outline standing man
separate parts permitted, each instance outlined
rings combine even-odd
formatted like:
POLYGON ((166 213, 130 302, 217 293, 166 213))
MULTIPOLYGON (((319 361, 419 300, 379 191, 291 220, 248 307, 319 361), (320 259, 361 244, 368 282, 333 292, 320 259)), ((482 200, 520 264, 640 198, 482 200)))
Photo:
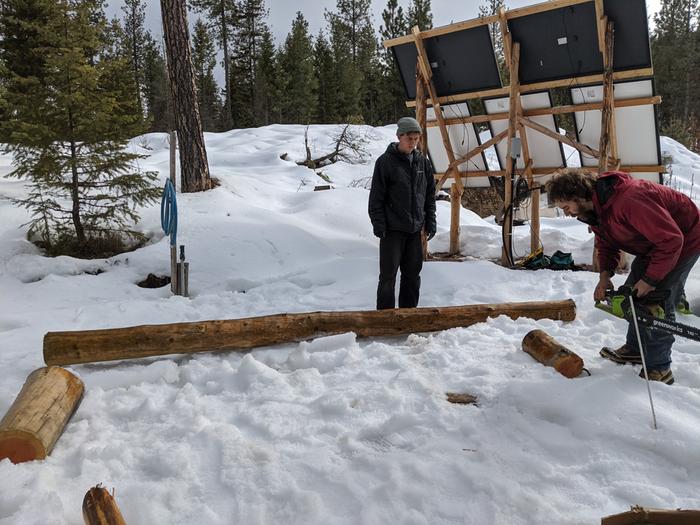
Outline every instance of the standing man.
POLYGON ((409 117, 399 118, 397 132, 398 142, 390 144, 385 152, 376 160, 369 199, 369 213, 374 233, 380 240, 380 270, 377 294, 377 309, 395 308, 395 286, 397 270, 401 270, 399 298, 399 309, 416 307, 419 299, 420 277, 423 261, 421 230, 425 229, 429 241, 436 233, 435 184, 431 162, 417 148, 422 131, 416 119, 409 117))
MULTIPOLYGON (((604 301, 606 291, 614 288, 611 279, 618 264, 621 250, 636 256, 625 284, 633 288, 640 299, 653 290, 668 291, 669 295, 663 306, 667 320, 675 320, 675 307, 678 303, 688 275, 700 256, 700 212, 692 200, 684 194, 664 186, 646 181, 633 179, 629 174, 620 172, 607 172, 596 179, 594 175, 565 171, 548 182, 549 200, 562 209, 567 216, 573 216, 590 225, 597 238, 600 278, 594 292, 594 300, 604 301)), ((671 369, 671 349, 674 339, 673 335, 639 326, 649 378, 671 385, 674 381, 671 369)), ((616 349, 605 347, 601 350, 601 356, 620 364, 642 364, 639 346, 634 328, 630 322, 625 344, 616 349)))

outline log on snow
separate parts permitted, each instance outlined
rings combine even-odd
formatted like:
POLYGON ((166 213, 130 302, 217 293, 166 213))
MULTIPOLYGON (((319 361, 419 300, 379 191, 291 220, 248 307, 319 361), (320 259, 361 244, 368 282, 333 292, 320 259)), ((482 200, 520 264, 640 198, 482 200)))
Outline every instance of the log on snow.
POLYGON ((634 506, 630 511, 619 514, 608 516, 601 519, 601 525, 639 525, 643 524, 658 525, 696 525, 700 523, 700 510, 692 510, 680 509, 674 510, 647 508, 638 506, 634 506))
POLYGON ((233 320, 220 320, 158 325, 149 325, 112 329, 65 332, 50 332, 45 335, 43 344, 44 358, 47 364, 58 365, 129 359, 163 355, 228 350, 245 351, 258 347, 298 341, 314 337, 353 332, 360 337, 393 336, 405 334, 437 331, 484 322, 487 318, 505 315, 513 319, 521 317, 570 321, 575 319, 576 309, 574 301, 570 300, 551 301, 382 310, 376 311, 349 311, 284 314, 233 320))
POLYGON ((83 501, 82 509, 85 525, 127 525, 119 509, 113 496, 104 488, 98 485, 89 490, 86 494, 83 501))
POLYGON ((21 391, 0 423, 0 460, 9 458, 14 464, 44 458, 49 455, 83 396, 84 386, 80 379, 63 368, 57 367, 45 367, 36 370, 29 375, 21 391))
POLYGON ((524 337, 522 344, 522 349, 544 365, 552 367, 567 378, 573 378, 579 376, 583 370, 584 362, 579 356, 562 345, 542 330, 533 330, 524 337))

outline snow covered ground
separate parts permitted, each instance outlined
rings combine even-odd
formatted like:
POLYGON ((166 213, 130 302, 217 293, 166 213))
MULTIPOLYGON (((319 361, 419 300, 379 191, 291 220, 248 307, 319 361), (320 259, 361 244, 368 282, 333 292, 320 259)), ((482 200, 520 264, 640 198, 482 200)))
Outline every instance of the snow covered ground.
MULTIPOLYGON (((518 271, 505 269, 488 260, 500 256, 500 231, 492 219, 484 220, 466 210, 462 213, 461 246, 466 262, 430 262, 424 266, 421 306, 574 298, 579 312, 574 322, 497 319, 444 332, 367 340, 347 334, 250 352, 177 356, 71 367, 86 383, 85 398, 48 459, 19 465, 0 461, 0 524, 73 524, 81 522, 80 508, 85 491, 99 482, 112 489, 128 524, 594 524, 604 515, 625 511, 635 504, 668 508, 700 508, 700 344, 678 339, 674 351, 675 386, 652 384, 659 429, 652 431, 646 388, 635 367, 614 365, 597 357, 600 346, 622 344, 625 323, 593 308, 592 294, 597 275, 588 272, 518 271), (582 356, 592 376, 569 380, 533 360, 519 348, 525 333, 539 327, 582 356), (453 405, 445 401, 445 392, 466 392, 478 396, 478 406, 453 405)), ((160 230, 158 206, 143 210, 140 228, 153 238, 147 247, 106 260, 83 261, 65 257, 46 259, 25 238, 26 211, 12 207, 8 198, 25 194, 22 182, 0 179, 0 415, 6 412, 30 371, 42 366, 42 338, 45 332, 253 316, 285 312, 374 309, 379 250, 368 219, 366 182, 375 159, 393 138, 395 127, 359 129, 369 140, 370 157, 360 164, 339 163, 323 170, 335 189, 313 192, 313 186, 326 181, 279 155, 302 159, 304 126, 272 126, 205 136, 211 171, 222 185, 204 194, 179 195, 179 241, 188 248, 191 299, 171 296, 169 288, 143 289, 135 285, 149 273, 169 273, 168 242, 160 230)), ((591 261, 592 239, 585 227, 570 218, 542 219, 544 252, 571 251, 579 264, 591 261)), ((168 174, 168 137, 155 134, 134 139, 131 147, 149 156, 141 166, 168 174)), ((675 178, 689 187, 700 172, 700 159, 670 139, 663 139, 662 150, 673 157, 675 178)), ((438 202, 438 236, 429 244, 432 251, 448 250, 450 204, 438 202)), ((336 127, 314 125, 309 133, 316 151, 324 151, 336 127)), ((700 311, 700 267, 694 268, 686 289, 696 311, 700 311)), ((516 253, 526 255, 530 243, 527 226, 516 228, 516 253)), ((0 155, 0 176, 10 171, 10 157, 0 155)), ((681 316, 681 321, 700 327, 698 317, 681 316)))

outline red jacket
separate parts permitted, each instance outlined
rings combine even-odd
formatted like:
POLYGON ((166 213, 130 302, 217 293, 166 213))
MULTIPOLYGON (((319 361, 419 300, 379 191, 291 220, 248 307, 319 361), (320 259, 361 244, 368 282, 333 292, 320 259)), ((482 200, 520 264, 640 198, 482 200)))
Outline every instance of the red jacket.
POLYGON ((619 262, 619 250, 650 259, 643 280, 655 286, 682 260, 690 256, 700 253, 700 210, 688 196, 659 184, 632 178, 629 174, 621 172, 607 172, 598 178, 593 199, 598 225, 591 226, 598 240, 598 258, 600 269, 614 271, 619 262))

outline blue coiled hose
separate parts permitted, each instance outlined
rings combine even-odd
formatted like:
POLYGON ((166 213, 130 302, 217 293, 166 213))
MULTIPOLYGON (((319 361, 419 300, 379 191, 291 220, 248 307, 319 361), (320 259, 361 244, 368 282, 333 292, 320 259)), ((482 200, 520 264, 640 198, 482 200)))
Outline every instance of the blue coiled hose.
POLYGON ((170 236, 170 246, 177 246, 177 208, 176 191, 175 187, 170 179, 167 178, 164 189, 161 204, 161 224, 165 234, 170 236))

